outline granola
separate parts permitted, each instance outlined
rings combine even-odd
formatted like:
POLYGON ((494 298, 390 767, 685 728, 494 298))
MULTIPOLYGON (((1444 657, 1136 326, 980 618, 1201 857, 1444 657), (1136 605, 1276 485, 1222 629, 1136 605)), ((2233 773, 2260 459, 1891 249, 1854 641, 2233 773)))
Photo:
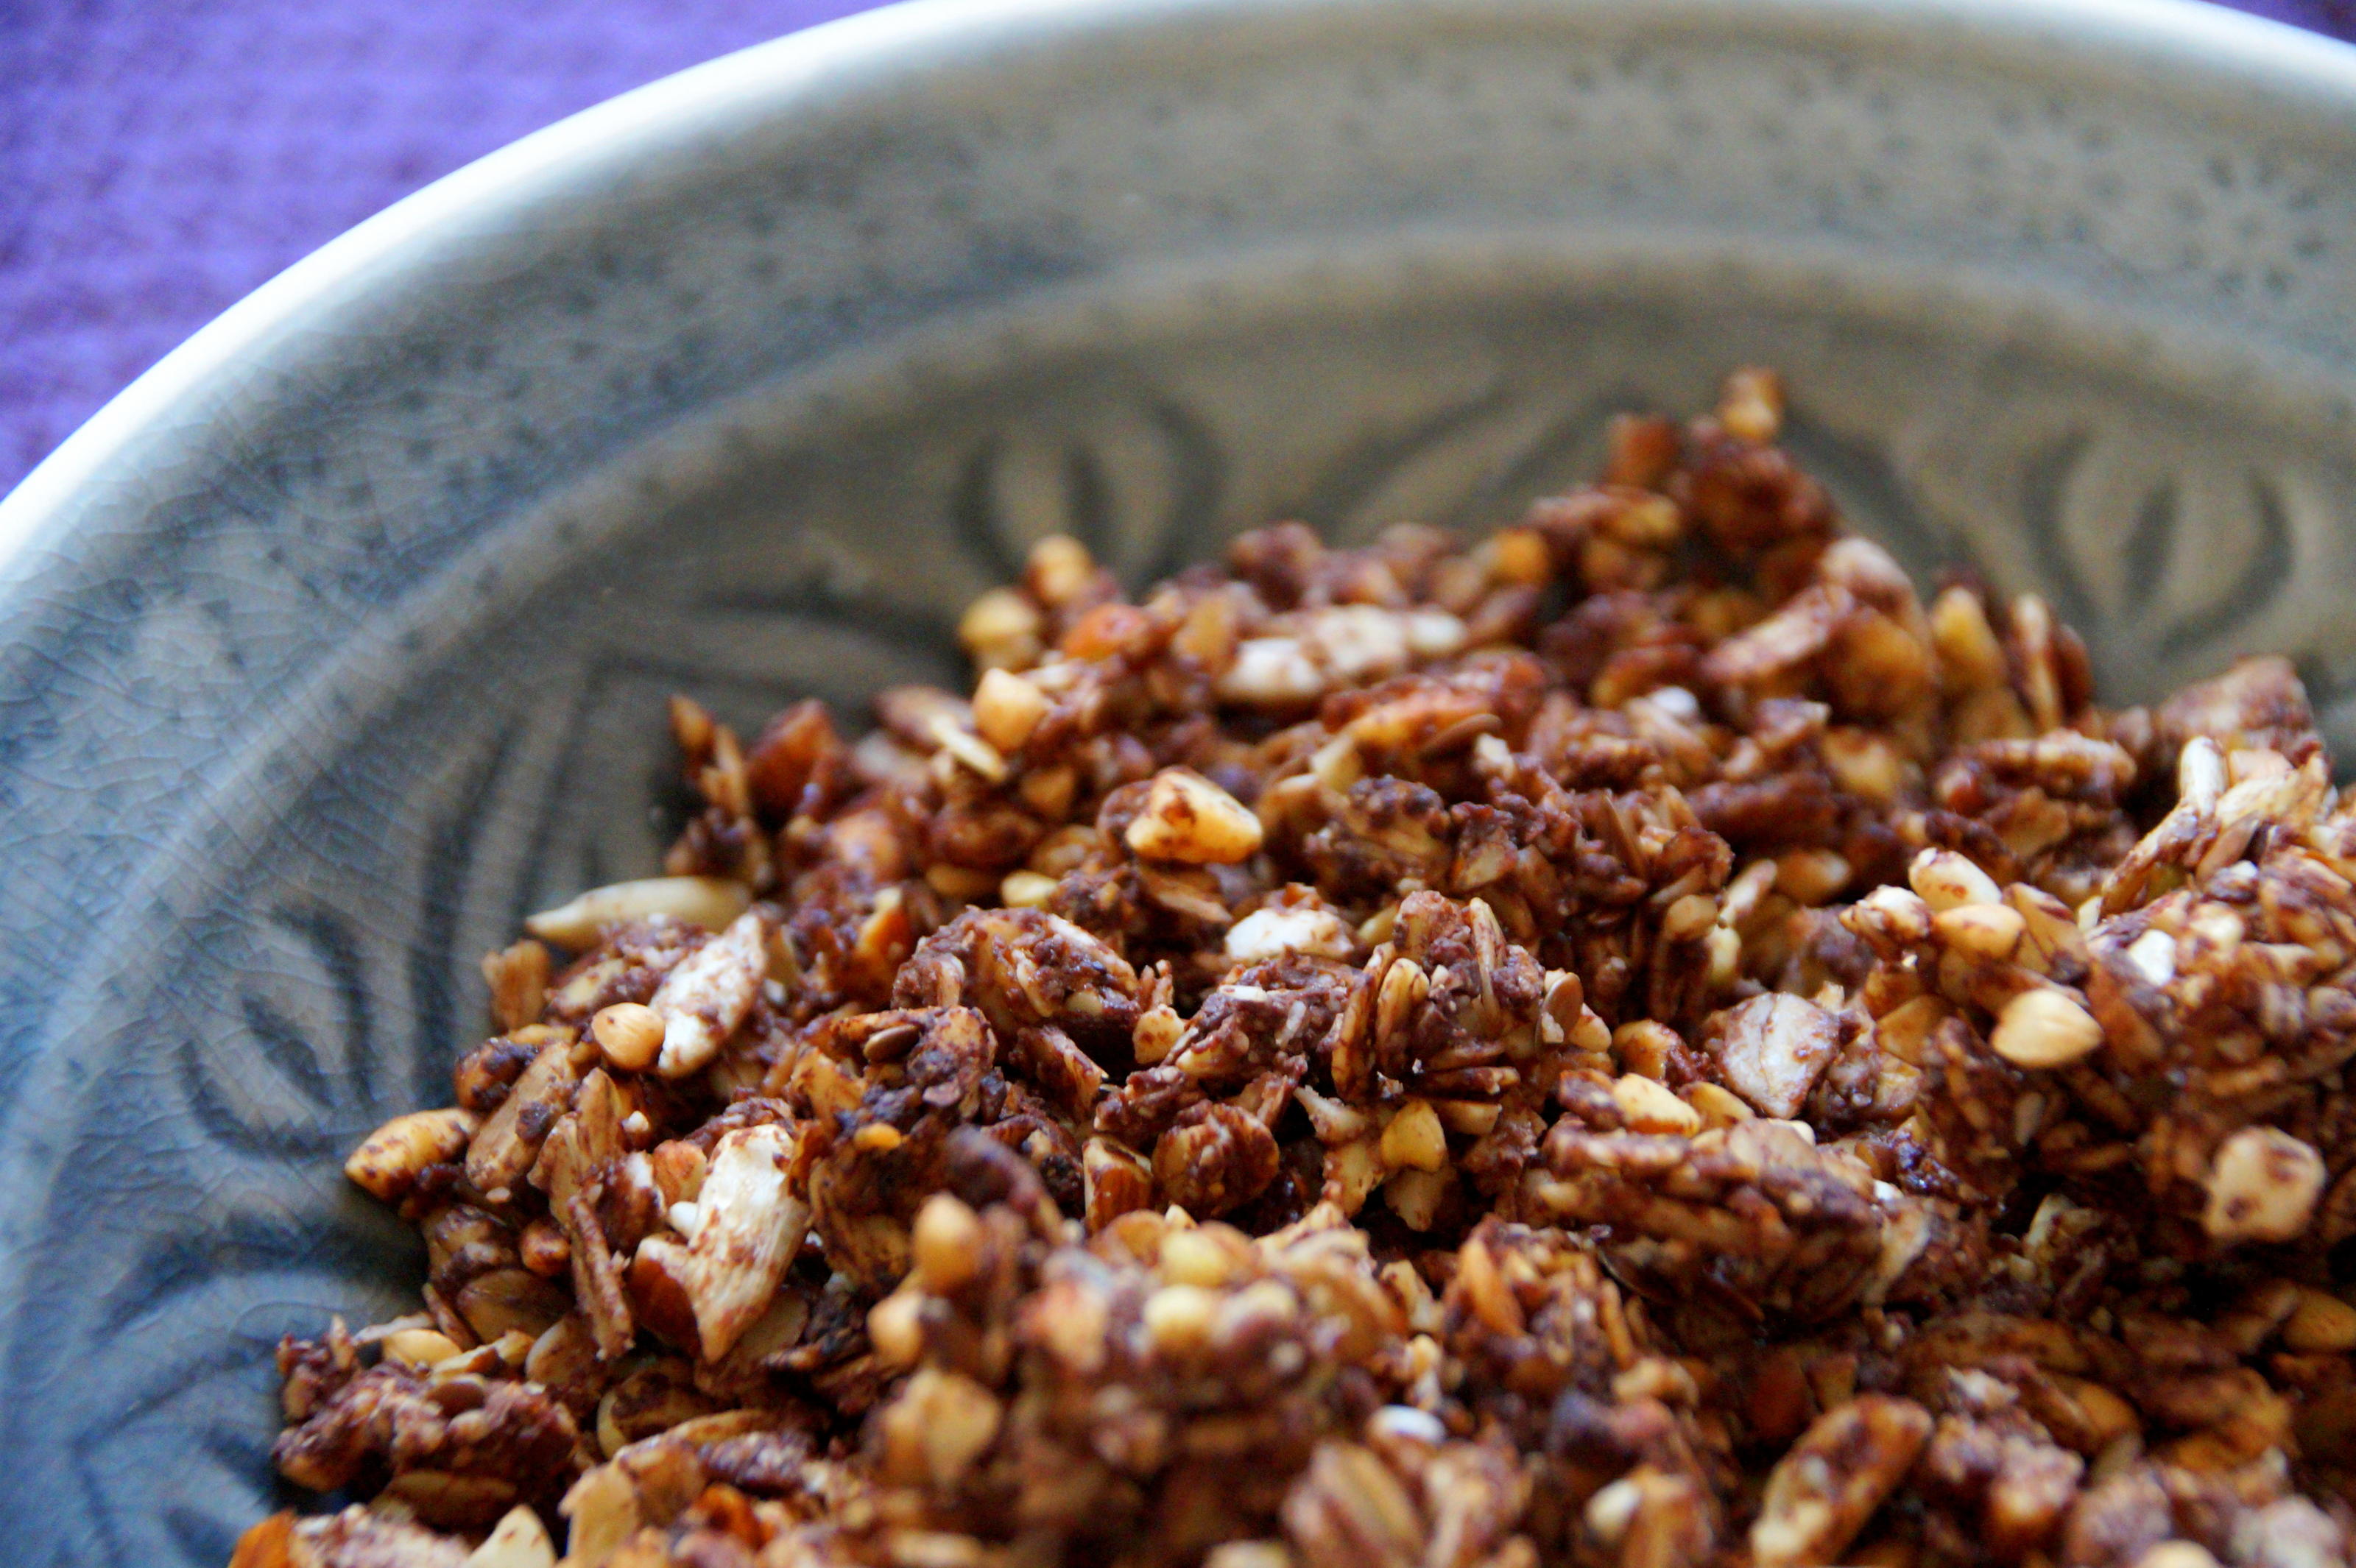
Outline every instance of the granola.
POLYGON ((1348 551, 1283 524, 1133 600, 1075 540, 1053 538, 963 618, 973 691, 890 690, 862 740, 804 701, 744 742, 685 699, 669 715, 697 807, 659 877, 584 892, 485 962, 497 1032, 456 1063, 452 1104, 388 1122, 350 1157, 350 1179, 421 1228, 429 1266, 417 1314, 284 1344, 283 1475, 350 1506, 255 1525, 237 1568, 2297 1568, 2350 1562, 2356 1465, 2356 798, 2342 804, 2292 667, 2255 658, 2149 709, 2098 707, 2083 647, 2041 603, 1953 580, 1927 601, 1778 445, 1780 386, 1745 370, 1703 419, 1616 421, 1603 479, 1473 546, 1409 527, 1348 551))

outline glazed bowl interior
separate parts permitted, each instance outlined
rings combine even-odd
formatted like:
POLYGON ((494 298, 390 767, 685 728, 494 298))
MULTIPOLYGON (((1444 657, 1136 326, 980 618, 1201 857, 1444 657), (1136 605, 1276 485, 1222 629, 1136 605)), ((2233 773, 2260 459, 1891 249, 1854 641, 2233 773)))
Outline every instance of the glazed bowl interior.
POLYGON ((740 725, 813 692, 851 709, 890 682, 958 679, 955 614, 1049 531, 1076 533, 1135 584, 1211 553, 1236 529, 1295 516, 1345 539, 1404 519, 1476 528, 1590 471, 1611 411, 1696 409, 1733 364, 1779 366, 1794 388, 1793 441, 1853 518, 1925 577, 1952 565, 2046 595, 2089 635, 2110 699, 2146 698, 2254 650, 2294 655, 2341 759, 2356 757, 2356 53, 2187 2, 1553 0, 927 0, 728 59, 566 123, 406 203, 271 285, 130 392, 0 508, 0 1500, 21 1563, 215 1563, 270 1500, 275 1337, 404 1310, 419 1270, 404 1229, 343 1183, 341 1154, 383 1116, 447 1099, 447 1067, 486 1018, 476 961, 533 908, 658 863, 669 778, 660 701, 686 690, 740 725))

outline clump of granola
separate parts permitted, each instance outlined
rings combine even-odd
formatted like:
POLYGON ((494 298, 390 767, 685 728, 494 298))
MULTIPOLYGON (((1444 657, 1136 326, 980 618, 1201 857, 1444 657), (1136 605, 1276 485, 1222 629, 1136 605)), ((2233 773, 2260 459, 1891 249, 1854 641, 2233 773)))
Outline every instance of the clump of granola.
POLYGON ((237 1568, 2300 1568, 2349 1563, 2356 1496, 2356 801, 2340 802, 2291 667, 2255 658, 2152 709, 2096 707, 2083 648, 2038 602, 1952 582, 1927 602, 1777 445, 1779 386, 1744 371, 1705 419, 1618 421, 1604 478, 1473 547, 1415 528, 1343 551, 1289 524, 1134 600, 1074 541, 1054 538, 964 618, 974 691, 891 690, 858 741, 802 702, 746 743, 684 699, 670 716, 700 807, 659 877, 584 893, 486 963, 498 1032, 457 1062, 453 1106, 397 1117, 351 1157, 352 1179, 421 1227, 430 1266, 419 1313, 282 1346, 288 1479, 366 1500, 249 1531, 237 1568))

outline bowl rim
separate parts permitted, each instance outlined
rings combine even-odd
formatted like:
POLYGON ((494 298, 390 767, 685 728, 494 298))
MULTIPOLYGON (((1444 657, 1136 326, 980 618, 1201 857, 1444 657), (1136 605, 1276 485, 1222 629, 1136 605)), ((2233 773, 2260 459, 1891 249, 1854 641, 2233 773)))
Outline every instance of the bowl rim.
MULTIPOLYGON (((1040 37, 1173 17, 1258 17, 1365 8, 1371 0, 899 0, 718 56, 598 102, 461 165, 327 241, 238 300, 115 394, 0 499, 0 606, 38 571, 38 544, 145 434, 206 419, 189 411, 277 336, 345 301, 367 298, 367 282, 505 208, 519 208, 753 103, 786 108, 797 95, 853 88, 862 75, 1031 34, 1040 37)), ((1868 45, 1937 31, 1992 47, 2059 46, 2084 63, 2123 70, 2160 60, 2211 89, 2264 87, 2276 95, 2356 110, 2356 45, 2208 0, 1917 0, 1898 13, 1878 0, 1576 0, 1579 10, 1636 12, 1654 27, 1833 32, 1868 45)), ((1562 23, 1562 0, 1456 0, 1424 12, 1504 22, 1524 14, 1562 23)))

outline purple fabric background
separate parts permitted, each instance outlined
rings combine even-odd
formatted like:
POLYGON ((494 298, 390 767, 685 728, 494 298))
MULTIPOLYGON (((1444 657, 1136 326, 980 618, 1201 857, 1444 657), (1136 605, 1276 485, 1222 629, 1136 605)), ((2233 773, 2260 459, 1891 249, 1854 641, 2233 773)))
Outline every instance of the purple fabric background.
MULTIPOLYGON (((319 244, 420 186, 524 133, 628 88, 725 51, 864 8, 863 0, 0 0, 0 491, 4 491, 123 386, 220 311, 319 244)), ((2243 9, 2356 38, 2356 0, 2240 0, 2243 9)))

